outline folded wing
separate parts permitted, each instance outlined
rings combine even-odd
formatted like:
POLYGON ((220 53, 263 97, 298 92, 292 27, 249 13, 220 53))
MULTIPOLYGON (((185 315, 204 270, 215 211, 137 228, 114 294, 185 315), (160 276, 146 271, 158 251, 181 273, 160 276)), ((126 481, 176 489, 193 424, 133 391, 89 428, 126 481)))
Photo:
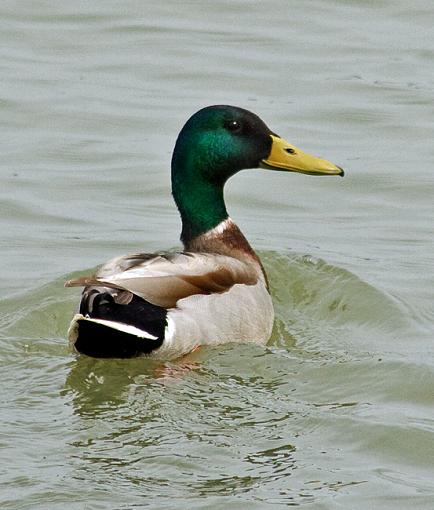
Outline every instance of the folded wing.
POLYGON ((136 254, 115 258, 104 265, 93 276, 83 277, 67 281, 64 286, 101 286, 122 290, 123 299, 128 300, 129 293, 137 295, 155 305, 167 308, 174 308, 178 300, 197 294, 222 293, 228 291, 234 284, 255 285, 259 278, 256 268, 251 264, 229 256, 206 253, 195 253, 184 252, 155 255, 145 254, 136 254))

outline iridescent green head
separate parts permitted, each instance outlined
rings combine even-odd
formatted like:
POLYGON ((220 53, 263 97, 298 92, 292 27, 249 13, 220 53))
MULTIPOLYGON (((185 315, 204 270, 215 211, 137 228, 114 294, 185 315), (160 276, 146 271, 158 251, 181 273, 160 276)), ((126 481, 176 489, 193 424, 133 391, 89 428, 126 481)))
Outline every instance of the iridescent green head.
POLYGON ((213 228, 228 217, 223 196, 223 187, 228 178, 243 169, 262 167, 272 169, 295 171, 309 173, 343 175, 343 170, 326 161, 303 153, 273 133, 258 116, 246 110, 236 107, 224 105, 206 107, 194 114, 183 127, 177 139, 172 160, 172 192, 181 215, 183 225, 181 239, 185 242, 213 228))

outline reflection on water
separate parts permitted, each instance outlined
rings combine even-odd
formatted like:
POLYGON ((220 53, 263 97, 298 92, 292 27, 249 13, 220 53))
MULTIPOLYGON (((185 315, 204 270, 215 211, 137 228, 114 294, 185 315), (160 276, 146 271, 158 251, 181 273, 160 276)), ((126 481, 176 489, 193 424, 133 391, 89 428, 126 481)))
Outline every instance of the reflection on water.
MULTIPOLYGON (((72 395, 73 412, 84 421, 77 422, 81 439, 74 439, 71 445, 75 451, 77 480, 85 476, 105 486, 107 476, 123 481, 132 477, 145 490, 159 491, 168 497, 180 490, 197 496, 230 494, 234 495, 258 489, 262 484, 275 483, 286 478, 295 469, 294 446, 287 441, 292 437, 280 432, 293 413, 278 399, 274 402, 267 390, 268 382, 257 374, 255 382, 231 374, 215 373, 213 359, 217 356, 232 357, 234 353, 228 348, 218 352, 204 354, 190 370, 186 370, 185 361, 173 362, 164 367, 138 360, 128 363, 116 361, 107 363, 81 357, 76 360, 68 376, 63 393, 72 395), (170 368, 169 377, 164 373, 163 368, 170 368), (113 470, 122 466, 122 472, 113 470)), ((245 364, 252 353, 247 347, 236 353, 239 363, 245 364)))

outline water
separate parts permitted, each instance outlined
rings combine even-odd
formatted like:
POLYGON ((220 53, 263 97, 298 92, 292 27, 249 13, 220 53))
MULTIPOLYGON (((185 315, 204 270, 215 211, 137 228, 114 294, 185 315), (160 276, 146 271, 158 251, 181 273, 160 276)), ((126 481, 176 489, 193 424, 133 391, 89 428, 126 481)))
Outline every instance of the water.
POLYGON ((0 100, 2 148, 0 202, 0 280, 1 446, 0 497, 1 509, 263 509, 297 506, 313 509, 433 509, 434 500, 434 300, 433 163, 434 13, 430 2, 370 1, 253 2, 238 0, 227 2, 104 2, 2 2, 0 9, 0 100), (170 196, 169 163, 174 140, 185 119, 200 107, 218 103, 236 104, 258 113, 276 132, 307 151, 326 157, 347 170, 345 179, 321 178, 250 170, 235 176, 226 189, 228 209, 260 254, 269 273, 278 318, 268 347, 228 345, 217 349, 204 349, 177 362, 158 364, 143 360, 95 360, 70 354, 64 337, 78 297, 78 290, 63 289, 63 281, 121 253, 177 247, 180 223, 170 196))

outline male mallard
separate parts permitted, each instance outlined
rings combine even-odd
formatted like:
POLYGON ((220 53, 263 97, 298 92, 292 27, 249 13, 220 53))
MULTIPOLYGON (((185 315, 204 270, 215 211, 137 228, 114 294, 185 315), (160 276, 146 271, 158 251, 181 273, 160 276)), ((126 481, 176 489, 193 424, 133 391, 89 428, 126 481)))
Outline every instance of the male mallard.
POLYGON ((291 171, 315 175, 344 175, 342 169, 327 161, 304 153, 271 131, 257 115, 238 107, 219 105, 201 109, 189 119, 179 134, 172 157, 172 193, 182 219, 181 239, 185 248, 183 252, 150 254, 140 253, 118 257, 104 264, 93 276, 66 281, 66 286, 84 286, 78 313, 73 318, 68 333, 69 340, 78 352, 97 357, 127 357, 146 355, 161 359, 171 359, 189 352, 201 345, 214 345, 229 342, 245 342, 266 343, 271 335, 274 313, 265 271, 258 257, 236 224, 228 217, 222 190, 227 179, 242 169, 262 167, 268 169, 291 171))

